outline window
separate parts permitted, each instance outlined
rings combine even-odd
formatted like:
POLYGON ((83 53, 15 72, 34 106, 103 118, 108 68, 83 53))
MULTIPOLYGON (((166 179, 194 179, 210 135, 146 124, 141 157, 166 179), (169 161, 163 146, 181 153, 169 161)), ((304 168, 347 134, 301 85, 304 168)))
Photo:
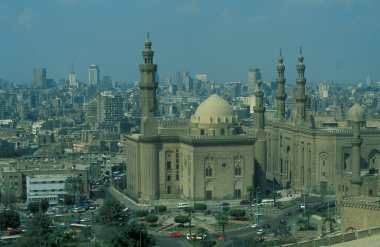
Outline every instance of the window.
POLYGON ((235 167, 235 176, 240 176, 241 174, 241 169, 240 165, 239 165, 235 167))
POLYGON ((325 172, 322 172, 322 176, 325 176, 326 175, 325 172))
POLYGON ((241 197, 241 190, 239 189, 235 189, 235 199, 240 199, 241 197))
POLYGON ((171 169, 171 161, 167 161, 166 164, 166 166, 168 170, 171 169))
POLYGON ((179 172, 177 170, 176 175, 176 179, 178 182, 179 178, 179 172))
POLYGON ((167 194, 171 194, 171 186, 167 186, 167 194))
POLYGON ((200 131, 200 135, 204 136, 202 135, 204 135, 204 130, 202 128, 200 131))
POLYGON ((209 165, 206 169, 206 177, 212 177, 212 169, 209 165))
POLYGON ((167 181, 171 181, 171 175, 167 175, 167 181))

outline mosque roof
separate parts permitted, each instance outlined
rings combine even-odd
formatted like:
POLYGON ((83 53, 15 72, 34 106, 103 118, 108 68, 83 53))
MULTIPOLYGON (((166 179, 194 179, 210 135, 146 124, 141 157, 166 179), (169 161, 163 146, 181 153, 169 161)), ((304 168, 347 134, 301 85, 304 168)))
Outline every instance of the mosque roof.
POLYGON ((356 103, 348 110, 348 118, 346 118, 350 121, 365 121, 365 114, 364 110, 361 106, 356 103))
POLYGON ((233 109, 228 102, 221 97, 216 94, 213 94, 199 105, 195 113, 192 118, 192 122, 209 124, 210 123, 228 122, 235 118, 235 113, 233 109))

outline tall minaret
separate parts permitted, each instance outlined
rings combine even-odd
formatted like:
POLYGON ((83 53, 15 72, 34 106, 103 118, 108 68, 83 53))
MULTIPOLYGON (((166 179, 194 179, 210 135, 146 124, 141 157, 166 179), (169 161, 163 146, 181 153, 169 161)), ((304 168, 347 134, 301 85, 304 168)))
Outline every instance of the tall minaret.
POLYGON ((155 82, 155 77, 157 69, 157 65, 153 64, 153 60, 154 52, 151 48, 152 44, 151 40, 149 38, 149 32, 145 41, 145 48, 142 53, 144 61, 144 64, 140 64, 141 79, 139 83, 139 87, 141 91, 141 134, 144 136, 151 136, 157 134, 157 123, 155 118, 156 114, 156 90, 158 86, 158 82, 155 82))
POLYGON ((263 96, 264 94, 262 90, 261 91, 262 80, 258 80, 257 83, 257 89, 255 93, 256 98, 255 99, 256 102, 254 103, 257 104, 253 108, 255 115, 255 127, 260 129, 264 129, 265 127, 264 118, 265 108, 263 105, 263 96))
POLYGON ((159 176, 159 158, 157 142, 156 140, 158 131, 157 132, 156 107, 156 91, 158 84, 155 80, 155 76, 157 69, 157 65, 153 64, 153 57, 154 53, 151 49, 152 43, 149 37, 149 32, 145 41, 145 48, 142 53, 144 61, 144 64, 140 64, 141 79, 139 83, 141 94, 141 135, 139 139, 140 141, 140 162, 139 167, 141 176, 141 181, 140 198, 141 202, 148 203, 152 200, 155 200, 159 198, 159 188, 160 188, 158 176, 159 176))
POLYGON ((305 70, 305 66, 303 63, 304 58, 302 54, 302 47, 300 47, 300 52, 298 58, 299 63, 297 64, 297 68, 298 78, 296 79, 297 87, 297 91, 295 96, 296 104, 296 123, 304 123, 306 119, 306 108, 305 104, 307 99, 305 92, 305 86, 306 80, 304 76, 305 70))
POLYGON ((280 55, 278 59, 277 71, 278 75, 277 79, 277 92, 276 96, 277 104, 277 109, 278 119, 280 120, 284 120, 285 118, 285 101, 287 97, 286 92, 285 94, 285 89, 284 85, 286 80, 284 76, 285 67, 283 64, 283 59, 281 49, 280 50, 280 55))
POLYGON ((365 116, 363 108, 357 104, 355 104, 348 110, 348 120, 352 127, 352 135, 351 142, 352 146, 351 155, 351 162, 352 176, 350 181, 353 186, 350 193, 351 196, 360 196, 360 189, 362 181, 360 171, 361 157, 361 153, 360 148, 362 143, 362 139, 360 135, 360 127, 365 126, 365 116))
POLYGON ((254 146, 255 152, 254 172, 255 176, 254 187, 260 187, 260 191, 264 194, 266 193, 266 179, 267 159, 266 140, 265 123, 265 119, 264 115, 265 111, 265 108, 263 104, 263 98, 264 94, 261 89, 262 81, 258 79, 257 84, 257 91, 255 92, 256 100, 256 106, 254 107, 255 119, 256 137, 257 139, 254 146))

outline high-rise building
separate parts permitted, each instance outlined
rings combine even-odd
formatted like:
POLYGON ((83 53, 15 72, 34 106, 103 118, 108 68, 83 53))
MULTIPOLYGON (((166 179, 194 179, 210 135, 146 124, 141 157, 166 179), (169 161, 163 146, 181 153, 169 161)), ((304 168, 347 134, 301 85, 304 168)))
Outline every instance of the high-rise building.
POLYGON ((250 68, 248 71, 247 81, 248 89, 248 94, 250 95, 254 95, 256 88, 256 84, 258 80, 261 80, 261 74, 260 69, 256 68, 250 68))
POLYGON ((77 87, 78 85, 77 78, 75 72, 71 72, 69 75, 69 86, 72 87, 77 87))
POLYGON ((89 72, 89 82, 88 80, 89 85, 99 85, 100 83, 100 73, 98 65, 92 64, 94 65, 90 65, 89 72))
POLYGON ((199 80, 204 83, 208 82, 208 76, 205 74, 198 74, 194 77, 198 80, 199 80))
POLYGON ((34 85, 39 88, 45 88, 46 86, 46 68, 34 68, 33 73, 34 81, 34 85))
POLYGON ((100 94, 98 98, 98 106, 97 110, 98 114, 97 113, 98 122, 107 122, 111 123, 119 122, 122 120, 123 116, 123 97, 119 94, 114 93, 107 91, 105 91, 100 94))

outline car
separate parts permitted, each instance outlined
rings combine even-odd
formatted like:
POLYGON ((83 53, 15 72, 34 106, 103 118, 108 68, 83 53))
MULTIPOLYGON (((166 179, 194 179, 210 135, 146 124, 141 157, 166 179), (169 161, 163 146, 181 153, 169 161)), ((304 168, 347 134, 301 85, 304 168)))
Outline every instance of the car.
POLYGON ((290 216, 291 214, 291 212, 287 212, 286 211, 285 216, 290 216))
POLYGON ((265 230, 263 229, 259 229, 258 231, 257 229, 257 234, 260 235, 261 235, 265 234, 265 230))
POLYGON ((252 228, 256 228, 260 227, 260 224, 254 223, 256 224, 252 224, 251 226, 252 228))
POLYGON ((202 240, 206 238, 208 236, 205 234, 201 235, 195 234, 187 234, 186 237, 187 240, 202 240))
POLYGON ((250 205, 250 204, 249 200, 241 200, 240 203, 240 205, 250 205))
POLYGON ((172 232, 168 235, 173 238, 183 237, 185 235, 183 233, 179 232, 172 232))

